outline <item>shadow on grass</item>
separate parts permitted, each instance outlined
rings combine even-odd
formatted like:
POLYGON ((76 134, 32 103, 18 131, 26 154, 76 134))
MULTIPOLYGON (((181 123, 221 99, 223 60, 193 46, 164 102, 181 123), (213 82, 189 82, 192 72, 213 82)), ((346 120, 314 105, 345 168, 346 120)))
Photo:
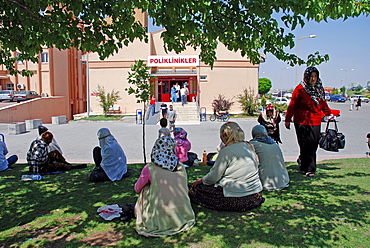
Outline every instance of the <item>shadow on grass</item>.
MULTIPOLYGON (((88 170, 76 170, 57 175, 51 175, 40 181, 21 182, 20 178, 21 174, 26 174, 27 168, 19 165, 14 170, 0 173, 0 192, 4 199, 1 204, 0 243, 5 247, 15 246, 28 247, 78 247, 82 246, 181 247, 256 247, 267 246, 280 247, 365 246, 368 239, 360 237, 368 233, 368 213, 370 209, 368 180, 370 173, 362 169, 367 167, 368 160, 358 160, 355 166, 347 166, 349 160, 339 160, 323 161, 318 167, 317 177, 311 178, 305 177, 298 172, 298 165, 291 163, 286 163, 291 178, 290 187, 284 190, 273 192, 264 192, 265 202, 260 208, 245 213, 219 212, 193 205, 197 220, 196 226, 188 232, 164 238, 146 238, 136 234, 134 220, 128 223, 123 223, 118 219, 107 222, 95 213, 98 207, 110 204, 122 204, 136 201, 137 194, 132 190, 143 165, 130 165, 131 176, 117 182, 94 183, 87 181, 88 170)), ((210 167, 205 166, 188 168, 189 183, 208 173, 210 167)), ((91 164, 88 169, 92 170, 91 164)))

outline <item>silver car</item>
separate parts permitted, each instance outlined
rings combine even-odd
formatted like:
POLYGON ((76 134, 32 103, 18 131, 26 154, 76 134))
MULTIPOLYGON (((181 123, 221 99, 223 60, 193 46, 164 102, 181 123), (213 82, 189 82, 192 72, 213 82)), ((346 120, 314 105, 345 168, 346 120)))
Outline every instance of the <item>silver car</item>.
POLYGON ((18 102, 28 100, 32 99, 42 97, 39 95, 34 91, 22 91, 18 92, 18 93, 14 95, 14 101, 18 101, 16 102, 20 103, 18 102))
POLYGON ((14 95, 15 94, 18 92, 14 90, 3 90, 1 91, 0 92, 0 102, 4 101, 5 100, 13 101, 14 95))

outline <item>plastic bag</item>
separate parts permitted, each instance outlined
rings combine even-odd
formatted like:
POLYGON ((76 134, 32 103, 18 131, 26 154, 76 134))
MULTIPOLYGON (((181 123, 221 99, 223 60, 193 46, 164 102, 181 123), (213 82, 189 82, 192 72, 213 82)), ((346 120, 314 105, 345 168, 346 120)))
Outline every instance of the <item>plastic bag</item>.
POLYGON ((120 217, 120 213, 122 212, 122 208, 120 208, 118 204, 112 204, 114 205, 109 205, 98 208, 97 212, 98 212, 101 217, 106 220, 111 220, 114 218, 120 217))

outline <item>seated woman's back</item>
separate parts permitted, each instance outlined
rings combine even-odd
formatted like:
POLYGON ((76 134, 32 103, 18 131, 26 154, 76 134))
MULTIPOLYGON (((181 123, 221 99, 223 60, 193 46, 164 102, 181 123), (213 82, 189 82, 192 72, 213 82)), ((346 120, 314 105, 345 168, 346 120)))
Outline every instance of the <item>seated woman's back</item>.
POLYGON ((259 176, 264 190, 272 191, 275 190, 279 190, 289 186, 289 181, 290 181, 288 173, 284 163, 283 155, 280 148, 275 141, 270 138, 267 134, 266 129, 261 125, 256 125, 252 130, 252 135, 254 139, 250 141, 254 147, 259 159, 259 176))
POLYGON ((187 179, 187 175, 184 166, 178 162, 174 153, 176 144, 172 138, 168 137, 162 137, 157 140, 152 152, 151 157, 153 162, 147 165, 151 178, 145 186, 141 189, 140 194, 135 207, 136 219, 136 230, 138 234, 150 237, 161 237, 189 230, 195 223, 195 216, 191 206, 188 194, 187 179), (164 148, 166 143, 170 143, 171 149, 164 148), (170 156, 167 155, 170 151, 170 156))

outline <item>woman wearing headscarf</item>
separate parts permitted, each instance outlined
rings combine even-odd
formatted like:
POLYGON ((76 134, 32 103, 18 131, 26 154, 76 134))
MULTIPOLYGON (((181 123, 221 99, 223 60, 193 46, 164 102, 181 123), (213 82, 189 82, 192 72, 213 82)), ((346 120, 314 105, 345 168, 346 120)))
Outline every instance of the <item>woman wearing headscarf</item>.
POLYGON ((151 154, 151 162, 144 167, 139 178, 135 184, 135 191, 140 194, 135 206, 136 224, 136 230, 139 235, 150 237, 162 237, 190 230, 195 225, 195 216, 190 203, 187 187, 187 175, 184 167, 175 154, 176 143, 171 137, 165 136, 157 139, 153 147, 151 154))
POLYGON ((257 121, 266 128, 267 131, 269 136, 273 138, 276 142, 277 143, 282 143, 280 138, 279 123, 281 122, 281 118, 279 112, 275 110, 273 105, 269 104, 266 107, 265 111, 261 112, 259 117, 257 121))
POLYGON ((252 145, 244 141, 245 137, 244 132, 236 122, 229 122, 222 125, 220 129, 220 137, 225 146, 220 152, 213 167, 208 174, 189 185, 189 196, 192 202, 211 209, 221 211, 230 211, 243 212, 260 206, 264 201, 262 194, 262 187, 258 173, 258 160, 252 145))
POLYGON ((272 191, 276 190, 280 190, 289 186, 289 181, 290 181, 288 173, 284 163, 284 160, 282 152, 280 148, 274 140, 269 136, 265 127, 261 125, 257 125, 252 128, 252 136, 253 138, 250 142, 254 147, 256 153, 257 153, 259 161, 259 177, 263 186, 263 190, 272 191))
POLYGON ((191 159, 189 159, 189 152, 191 148, 191 144, 189 140, 187 138, 187 132, 182 128, 179 127, 174 129, 174 138, 176 142, 176 156, 178 157, 179 161, 183 163, 186 167, 191 166, 192 166, 196 157, 194 159, 194 155, 195 154, 191 153, 191 159))
POLYGON ((117 141, 107 128, 101 128, 97 134, 99 141, 99 145, 93 149, 93 158, 96 166, 92 172, 88 176, 91 181, 114 181, 119 180, 125 177, 129 176, 129 172, 128 172, 125 153, 117 141))
POLYGON ((316 153, 320 139, 320 135, 322 112, 327 116, 331 115, 331 109, 329 108, 325 99, 325 94, 319 74, 319 71, 314 67, 308 67, 305 71, 303 81, 298 85, 296 87, 293 93, 287 112, 285 120, 285 125, 287 129, 290 129, 290 122, 293 120, 297 138, 300 149, 300 154, 297 161, 303 174, 313 177, 316 170, 316 153))

